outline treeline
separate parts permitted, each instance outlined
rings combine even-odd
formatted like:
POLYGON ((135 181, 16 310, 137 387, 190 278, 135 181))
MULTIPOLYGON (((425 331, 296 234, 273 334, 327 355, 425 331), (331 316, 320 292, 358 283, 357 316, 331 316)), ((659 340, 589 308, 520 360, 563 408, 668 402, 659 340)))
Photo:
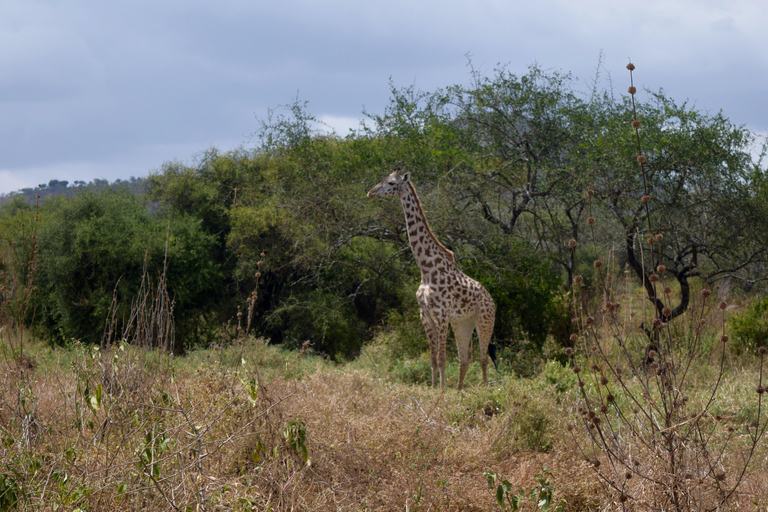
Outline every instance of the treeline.
POLYGON ((143 193, 143 184, 144 180, 141 178, 132 177, 127 180, 118 179, 111 183, 105 179, 95 179, 89 182, 78 180, 72 181, 52 179, 47 183, 42 183, 34 188, 29 187, 6 194, 0 194, 0 206, 15 202, 26 202, 30 204, 35 204, 38 200, 43 203, 48 197, 63 196, 70 197, 83 190, 87 189, 92 190, 106 188, 112 186, 124 187, 138 194, 143 193))
POLYGON ((594 260, 612 261, 616 270, 628 265, 636 282, 652 270, 642 266, 649 225, 660 226, 653 248, 680 285, 674 309, 685 310, 692 278, 713 282, 726 277, 749 287, 765 279, 768 196, 765 169, 750 156, 756 136, 719 113, 700 112, 659 92, 646 94, 637 109, 643 148, 637 146, 630 96, 597 89, 579 95, 570 76, 533 67, 521 76, 502 68, 488 76, 473 73, 471 83, 427 92, 393 87, 389 104, 382 114, 368 114, 367 125, 343 138, 317 131, 318 124, 301 102, 261 123, 257 147, 223 152, 210 148, 194 165, 167 163, 145 181, 142 195, 125 187, 86 188, 70 197, 54 197, 35 210, 19 200, 3 205, 0 217, 6 290, 11 290, 12 277, 35 272, 34 325, 51 340, 101 340, 109 318, 126 318, 145 272, 156 280, 164 268, 174 307, 177 350, 230 340, 239 323, 280 343, 300 345, 308 339, 317 350, 338 358, 352 357, 381 325, 400 330, 403 336, 422 336, 414 293, 420 276, 407 244, 402 211, 397 201, 368 200, 365 193, 396 165, 409 169, 435 233, 454 252, 460 268, 486 285, 497 303, 497 342, 541 345, 548 335, 566 343, 570 326, 568 290, 577 274, 590 286, 594 260), (640 151, 647 159, 650 202, 641 201, 645 184, 636 159, 640 151), (38 265, 22 267, 39 246, 38 265))

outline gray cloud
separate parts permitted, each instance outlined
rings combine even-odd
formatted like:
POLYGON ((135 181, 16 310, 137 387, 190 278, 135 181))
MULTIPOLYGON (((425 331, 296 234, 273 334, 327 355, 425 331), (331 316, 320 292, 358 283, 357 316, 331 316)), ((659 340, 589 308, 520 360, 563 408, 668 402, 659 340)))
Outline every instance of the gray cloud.
POLYGON ((638 66, 636 77, 639 87, 663 88, 678 101, 688 99, 703 110, 723 110, 733 121, 759 131, 768 131, 768 104, 762 96, 768 77, 767 35, 768 9, 761 1, 692 1, 627 3, 608 0, 535 2, 484 0, 476 2, 426 1, 356 2, 349 0, 272 2, 227 0, 221 2, 132 0, 120 2, 9 0, 0 5, 0 193, 52 179, 126 178, 145 174, 170 159, 188 160, 211 144, 226 149, 245 142, 257 126, 254 116, 265 117, 268 108, 291 102, 297 93, 315 115, 347 125, 365 108, 380 113, 389 98, 388 81, 429 90, 469 80, 466 54, 471 54, 474 67, 489 74, 499 62, 520 74, 534 61, 548 68, 572 71, 585 91, 602 51, 604 79, 609 74, 618 95, 627 89, 626 63, 629 56, 638 66))

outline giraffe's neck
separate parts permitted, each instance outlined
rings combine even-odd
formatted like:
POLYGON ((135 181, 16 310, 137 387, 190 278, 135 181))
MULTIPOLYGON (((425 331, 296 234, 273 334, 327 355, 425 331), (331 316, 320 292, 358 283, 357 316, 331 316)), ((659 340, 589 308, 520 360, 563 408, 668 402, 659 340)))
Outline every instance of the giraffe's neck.
POLYGON ((430 228, 413 185, 409 181, 406 185, 406 191, 399 196, 405 214, 406 228, 412 251, 423 276, 434 270, 436 265, 444 266, 443 262, 454 263, 453 253, 442 245, 436 238, 430 228))

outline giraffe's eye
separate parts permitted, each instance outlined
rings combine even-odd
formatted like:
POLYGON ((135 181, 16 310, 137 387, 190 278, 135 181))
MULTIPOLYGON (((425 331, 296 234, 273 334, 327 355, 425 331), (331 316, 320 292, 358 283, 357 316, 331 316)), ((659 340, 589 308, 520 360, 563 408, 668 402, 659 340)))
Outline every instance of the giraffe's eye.
POLYGON ((395 185, 396 183, 394 180, 392 181, 391 182, 390 180, 389 185, 395 185))

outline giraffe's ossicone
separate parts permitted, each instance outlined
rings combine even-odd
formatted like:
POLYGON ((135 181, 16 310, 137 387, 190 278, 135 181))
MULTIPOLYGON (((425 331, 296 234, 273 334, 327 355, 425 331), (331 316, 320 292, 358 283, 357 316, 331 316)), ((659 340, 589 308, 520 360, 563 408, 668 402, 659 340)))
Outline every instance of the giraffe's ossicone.
POLYGON ((449 323, 455 335, 460 363, 458 389, 461 389, 470 360, 470 348, 473 331, 477 330, 479 342, 483 384, 487 383, 487 364, 488 346, 492 335, 495 319, 495 305, 490 295, 481 284, 467 276, 456 267, 453 253, 439 242, 431 230, 408 172, 403 174, 396 169, 379 184, 369 191, 368 197, 395 195, 399 197, 404 211, 408 238, 413 254, 421 272, 421 283, 416 293, 422 321, 429 341, 433 386, 437 386, 438 376, 441 388, 445 386, 446 350, 449 323))

